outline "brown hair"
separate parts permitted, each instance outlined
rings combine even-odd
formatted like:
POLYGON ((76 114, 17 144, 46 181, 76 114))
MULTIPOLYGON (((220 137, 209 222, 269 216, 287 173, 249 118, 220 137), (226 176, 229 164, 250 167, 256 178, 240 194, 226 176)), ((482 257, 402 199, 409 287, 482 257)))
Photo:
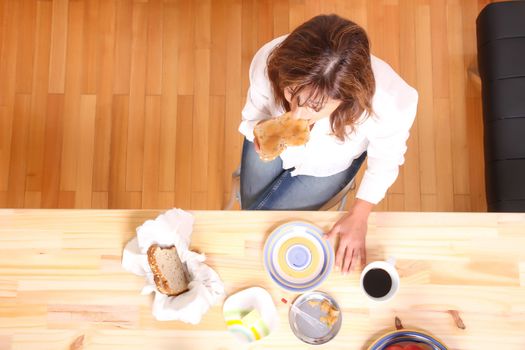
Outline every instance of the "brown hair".
POLYGON ((368 117, 372 112, 372 100, 375 90, 375 81, 371 66, 369 41, 363 28, 351 21, 342 18, 336 15, 319 15, 300 25, 279 45, 270 54, 267 61, 268 69, 268 75, 272 85, 277 103, 282 105, 286 111, 290 111, 290 105, 284 95, 285 88, 291 88, 292 99, 305 88, 309 88, 309 95, 307 99, 302 105, 308 101, 319 101, 323 105, 327 98, 341 100, 341 104, 330 116, 330 122, 332 131, 336 137, 343 141, 346 134, 346 126, 350 126, 352 130, 358 118, 366 111, 368 117))

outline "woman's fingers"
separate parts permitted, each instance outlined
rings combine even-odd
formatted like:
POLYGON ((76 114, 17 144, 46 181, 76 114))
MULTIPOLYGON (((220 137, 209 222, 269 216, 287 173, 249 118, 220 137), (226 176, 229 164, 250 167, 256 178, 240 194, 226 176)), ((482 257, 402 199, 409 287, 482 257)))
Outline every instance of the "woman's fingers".
POLYGON ((335 229, 335 225, 331 230, 324 234, 323 237, 326 239, 330 239, 334 236, 335 232, 334 233, 335 229))
POLYGON ((353 257, 355 253, 353 249, 349 246, 347 246, 346 249, 346 253, 345 253, 343 266, 341 271, 342 271, 343 274, 347 274, 349 272, 351 264, 352 264, 353 257))
POLYGON ((356 247, 352 246, 351 242, 346 242, 344 245, 340 245, 336 259, 336 266, 340 266, 341 273, 346 274, 350 272, 360 268, 364 268, 366 264, 366 250, 361 247, 356 247))
POLYGON ((254 139, 254 143, 255 151, 259 153, 260 151, 260 147, 259 142, 256 136, 254 139))
POLYGON ((339 227, 337 224, 333 226, 330 231, 329 231, 323 235, 323 238, 328 240, 335 251, 336 246, 335 245, 336 241, 339 231, 339 227))
POLYGON ((361 260, 361 253, 360 249, 354 249, 354 253, 352 259, 350 267, 350 271, 354 271, 355 270, 360 266, 361 260))
POLYGON ((360 251, 360 259, 361 259, 360 263, 361 268, 364 268, 366 265, 366 248, 362 248, 360 251))
POLYGON ((347 248, 345 244, 344 245, 342 241, 340 241, 337 251, 336 255, 335 264, 336 270, 341 271, 342 271, 343 260, 344 260, 346 248, 347 248))

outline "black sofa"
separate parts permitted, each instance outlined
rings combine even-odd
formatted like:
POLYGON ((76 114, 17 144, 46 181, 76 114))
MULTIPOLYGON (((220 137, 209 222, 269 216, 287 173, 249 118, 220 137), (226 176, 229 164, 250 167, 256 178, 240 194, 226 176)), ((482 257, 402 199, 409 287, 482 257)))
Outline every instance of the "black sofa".
POLYGON ((525 1, 507 1, 487 5, 479 14, 476 22, 477 31, 478 64, 482 87, 482 96, 484 127, 485 165, 486 189, 488 211, 501 212, 525 212, 525 1))

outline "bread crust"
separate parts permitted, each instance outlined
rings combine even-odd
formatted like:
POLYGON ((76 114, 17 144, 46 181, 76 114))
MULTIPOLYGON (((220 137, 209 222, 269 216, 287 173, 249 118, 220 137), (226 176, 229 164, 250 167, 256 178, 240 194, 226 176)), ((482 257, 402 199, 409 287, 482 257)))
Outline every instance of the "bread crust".
MULTIPOLYGON (((153 244, 148 248, 147 255, 148 262, 151 269, 153 273, 154 281, 158 290, 160 292, 169 296, 176 296, 181 294, 187 291, 187 288, 180 292, 176 293, 171 290, 169 283, 167 279, 163 274, 159 267, 155 257, 155 252, 159 249, 163 249, 157 244, 153 244)), ((175 247, 163 248, 166 249, 176 249, 175 247)))

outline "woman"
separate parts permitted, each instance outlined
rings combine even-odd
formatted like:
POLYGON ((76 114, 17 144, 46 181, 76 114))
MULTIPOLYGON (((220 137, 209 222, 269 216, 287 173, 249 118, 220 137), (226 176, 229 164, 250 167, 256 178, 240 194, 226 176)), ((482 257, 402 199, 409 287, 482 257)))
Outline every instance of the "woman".
POLYGON ((239 130, 245 137, 241 165, 241 201, 243 209, 268 210, 316 210, 337 193, 355 176, 363 160, 367 157, 367 168, 351 208, 329 231, 327 238, 340 237, 335 264, 345 275, 353 267, 366 262, 365 242, 368 217, 374 205, 381 201, 397 177, 404 158, 409 131, 416 114, 418 96, 416 91, 402 80, 388 64, 371 55, 367 35, 361 27, 336 15, 320 15, 304 23, 288 35, 277 38, 266 44, 256 53, 250 67, 250 84, 239 130), (309 119, 311 131, 309 140, 305 146, 288 147, 278 158, 270 162, 262 162, 258 156, 258 145, 253 133, 254 127, 262 121, 290 111, 295 118, 309 119))

